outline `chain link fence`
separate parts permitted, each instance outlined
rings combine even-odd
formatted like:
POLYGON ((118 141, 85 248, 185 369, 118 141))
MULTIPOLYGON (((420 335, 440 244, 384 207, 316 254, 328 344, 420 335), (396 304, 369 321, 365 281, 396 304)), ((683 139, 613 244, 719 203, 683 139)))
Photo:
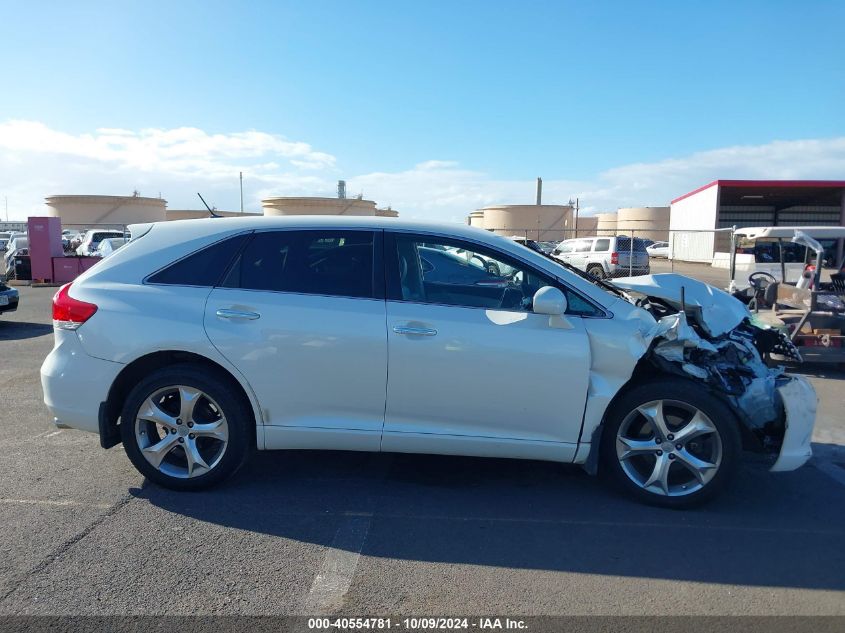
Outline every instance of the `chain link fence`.
POLYGON ((604 279, 672 272, 689 275, 720 287, 727 287, 728 282, 731 242, 731 229, 676 231, 652 229, 582 229, 544 230, 535 228, 517 229, 513 228, 489 229, 493 232, 528 244, 593 276, 604 279))
MULTIPOLYGON (((127 242, 131 236, 126 224, 101 224, 63 224, 61 240, 63 255, 61 267, 76 270, 77 274, 97 261, 83 258, 98 258, 106 256, 127 242)), ((23 223, 23 229, 9 239, 0 239, 2 262, 0 269, 0 279, 4 281, 32 281, 32 259, 27 224, 23 223)))

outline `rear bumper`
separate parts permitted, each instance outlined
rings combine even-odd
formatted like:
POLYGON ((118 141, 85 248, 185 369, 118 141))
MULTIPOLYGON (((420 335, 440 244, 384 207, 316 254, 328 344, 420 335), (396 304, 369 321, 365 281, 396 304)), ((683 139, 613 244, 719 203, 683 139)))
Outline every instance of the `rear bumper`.
POLYGON ((779 472, 795 470, 805 464, 812 455, 811 443, 816 414, 817 402, 817 397, 814 389, 806 378, 799 376, 793 376, 791 380, 778 388, 785 410, 785 433, 778 458, 770 470, 774 472, 779 472))
POLYGON ((55 346, 41 366, 41 380, 45 404, 54 418, 54 423, 61 428, 73 428, 99 434, 99 405, 106 400, 110 387, 124 365, 91 357, 85 353, 75 331, 55 330, 55 346))
POLYGON ((628 276, 639 276, 652 274, 650 272, 650 267, 634 267, 629 269, 628 267, 620 265, 615 265, 610 267, 609 274, 615 277, 628 276))

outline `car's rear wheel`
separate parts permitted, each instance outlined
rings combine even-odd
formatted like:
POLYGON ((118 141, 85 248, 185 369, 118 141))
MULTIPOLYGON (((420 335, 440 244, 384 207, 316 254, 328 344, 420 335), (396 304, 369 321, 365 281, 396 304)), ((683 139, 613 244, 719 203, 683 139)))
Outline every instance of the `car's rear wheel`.
POLYGON ((710 499, 726 485, 738 464, 741 450, 741 441, 736 418, 725 404, 693 383, 683 380, 669 380, 639 385, 620 397, 607 417, 602 439, 601 454, 604 471, 622 488, 645 502, 666 507, 685 508, 700 504, 710 499))
POLYGON ((591 276, 597 279, 601 280, 605 278, 605 273, 601 265, 592 265, 588 267, 586 272, 591 276))
POLYGON ((127 455, 138 470, 150 480, 165 487, 181 490, 197 490, 216 484, 232 474, 241 466, 249 452, 253 435, 251 414, 229 380, 215 372, 192 365, 178 365, 157 371, 141 382, 130 392, 122 411, 120 425, 122 439, 127 455))

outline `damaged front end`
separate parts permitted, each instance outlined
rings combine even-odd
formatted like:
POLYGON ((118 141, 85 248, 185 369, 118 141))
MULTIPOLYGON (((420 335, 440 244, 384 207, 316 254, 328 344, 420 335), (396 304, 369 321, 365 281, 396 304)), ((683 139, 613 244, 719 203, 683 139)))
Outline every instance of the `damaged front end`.
POLYGON ((787 375, 782 367, 770 368, 764 360, 774 353, 800 362, 800 354, 787 336, 765 325, 755 323, 744 305, 729 295, 701 282, 678 275, 666 274, 614 280, 613 284, 640 296, 627 296, 630 302, 650 313, 656 322, 642 337, 650 344, 641 361, 662 372, 695 379, 705 384, 732 406, 746 431, 745 436, 753 438, 753 448, 777 458, 771 470, 792 470, 804 464, 811 455, 810 444, 817 400, 813 388, 804 377, 787 375))

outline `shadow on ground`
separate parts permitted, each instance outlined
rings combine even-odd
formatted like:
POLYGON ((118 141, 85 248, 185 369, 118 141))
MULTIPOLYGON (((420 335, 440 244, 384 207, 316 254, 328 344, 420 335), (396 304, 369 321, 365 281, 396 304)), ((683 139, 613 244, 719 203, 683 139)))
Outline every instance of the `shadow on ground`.
POLYGON ((0 340, 21 340, 40 337, 53 332, 52 324, 12 321, 5 320, 0 316, 0 340))
POLYGON ((845 590, 845 488, 811 465, 793 473, 771 474, 760 463, 744 466, 731 489, 703 509, 681 512, 643 506, 616 494, 576 467, 538 462, 414 455, 283 451, 257 454, 237 476, 224 486, 203 493, 177 493, 152 486, 132 492, 163 510, 210 523, 328 546, 337 527, 354 517, 372 517, 362 554, 371 557, 718 583, 845 590))

